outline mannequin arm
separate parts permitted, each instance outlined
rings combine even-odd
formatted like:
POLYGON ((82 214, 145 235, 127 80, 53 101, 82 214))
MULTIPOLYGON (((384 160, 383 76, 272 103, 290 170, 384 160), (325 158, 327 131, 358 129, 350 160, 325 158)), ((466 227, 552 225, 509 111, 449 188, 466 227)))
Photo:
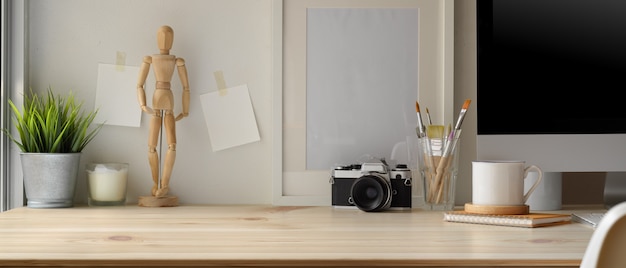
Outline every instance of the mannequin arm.
POLYGON ((176 121, 180 120, 183 118, 188 116, 189 112, 190 93, 189 86, 187 70, 186 68, 184 59, 180 58, 177 58, 176 63, 180 80, 182 84, 183 88, 182 105, 183 111, 176 117, 176 121))
POLYGON ((144 87, 150 68, 152 61, 152 57, 148 56, 145 56, 143 62, 141 66, 138 80, 136 88, 138 100, 140 105, 141 109, 149 114, 154 114, 154 112, 151 108, 147 106, 146 101, 146 95, 144 87))

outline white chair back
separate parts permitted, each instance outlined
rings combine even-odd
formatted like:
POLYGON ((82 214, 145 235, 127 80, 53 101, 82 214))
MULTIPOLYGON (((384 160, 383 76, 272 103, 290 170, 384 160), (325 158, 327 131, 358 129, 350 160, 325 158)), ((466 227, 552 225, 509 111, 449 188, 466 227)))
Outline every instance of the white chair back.
POLYGON ((605 214, 595 230, 584 254, 580 268, 622 268, 626 267, 626 202, 622 202, 610 208, 605 214))

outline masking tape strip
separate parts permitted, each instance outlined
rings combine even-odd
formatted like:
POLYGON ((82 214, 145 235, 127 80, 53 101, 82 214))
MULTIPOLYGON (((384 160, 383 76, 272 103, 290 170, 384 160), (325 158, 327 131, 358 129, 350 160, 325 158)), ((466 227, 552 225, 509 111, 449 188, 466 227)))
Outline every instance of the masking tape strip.
POLYGON ((214 77, 215 77, 219 92, 219 96, 224 96, 228 93, 225 81, 223 76, 223 72, 221 70, 219 71, 214 72, 214 77))
POLYGON ((125 52, 117 51, 116 56, 116 70, 119 71, 123 71, 125 70, 125 66, 126 54, 125 52))

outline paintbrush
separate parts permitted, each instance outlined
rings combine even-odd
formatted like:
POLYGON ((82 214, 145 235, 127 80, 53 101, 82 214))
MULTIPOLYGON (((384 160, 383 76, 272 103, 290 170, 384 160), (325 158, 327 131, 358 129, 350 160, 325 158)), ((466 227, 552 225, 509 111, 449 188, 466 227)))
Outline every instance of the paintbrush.
POLYGON ((432 121, 429 111, 428 107, 426 107, 426 112, 429 125, 432 125, 432 121))
MULTIPOLYGON (((450 134, 452 129, 452 125, 449 123, 445 130, 445 134, 444 134, 445 136, 443 137, 448 137, 450 134)), ((447 138, 442 139, 445 141, 443 141, 444 147, 447 143, 447 138)))
POLYGON ((421 138, 426 136, 426 130, 423 122, 421 117, 419 105, 417 101, 415 103, 416 108, 417 122, 418 126, 417 133, 418 137, 421 138))
POLYGON ((438 201, 440 200, 443 189, 442 184, 443 186, 442 177, 449 163, 450 155, 452 151, 456 145, 455 141, 457 140, 460 135, 461 131, 461 126, 466 113, 469 107, 471 101, 470 99, 466 99, 463 105, 456 123, 454 129, 449 133, 447 141, 444 148, 441 159, 437 165, 436 172, 435 185, 439 186, 438 189, 438 201))
POLYGON ((459 131, 461 128, 462 123, 471 101, 470 99, 466 99, 463 105, 456 123, 454 129, 452 129, 452 130, 448 136, 448 140, 447 145, 444 149, 442 156, 446 156, 449 155, 452 148, 452 141, 460 135, 459 131))

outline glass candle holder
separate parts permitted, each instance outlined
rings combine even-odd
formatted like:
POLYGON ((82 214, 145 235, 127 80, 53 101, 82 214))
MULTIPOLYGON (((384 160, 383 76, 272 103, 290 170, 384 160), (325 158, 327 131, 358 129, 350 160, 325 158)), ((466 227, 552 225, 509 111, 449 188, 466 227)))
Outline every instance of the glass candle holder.
POLYGON ((128 170, 128 163, 92 163, 87 165, 86 170, 87 174, 88 195, 89 193, 88 202, 89 206, 111 206, 124 205, 126 201, 128 170))

